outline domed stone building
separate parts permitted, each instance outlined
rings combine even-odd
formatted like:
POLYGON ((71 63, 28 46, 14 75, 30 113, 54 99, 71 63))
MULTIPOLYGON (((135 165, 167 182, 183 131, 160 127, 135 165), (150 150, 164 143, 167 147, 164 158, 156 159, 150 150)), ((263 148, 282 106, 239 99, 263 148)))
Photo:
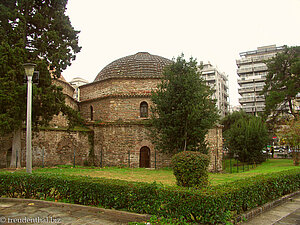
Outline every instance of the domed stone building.
MULTIPOLYGON (((118 59, 109 64, 100 71, 93 82, 79 86, 73 87, 67 82, 63 80, 55 81, 57 85, 62 86, 68 103, 73 108, 80 111, 90 130, 87 138, 84 134, 86 131, 82 132, 78 131, 68 132, 58 128, 66 127, 66 121, 62 115, 55 117, 54 122, 56 130, 52 127, 43 134, 38 134, 33 141, 33 146, 37 146, 33 151, 33 165, 41 165, 41 159, 34 155, 41 155, 41 148, 44 152, 48 152, 48 161, 43 159, 46 165, 71 163, 76 160, 76 164, 82 164, 86 161, 89 161, 92 155, 95 164, 99 166, 121 166, 155 168, 170 166, 171 155, 162 154, 156 151, 154 146, 148 138, 147 131, 143 121, 149 118, 151 104, 151 91, 156 89, 157 85, 160 81, 164 67, 171 64, 172 61, 163 57, 150 54, 146 52, 140 52, 135 54, 118 59), (51 140, 47 140, 47 135, 52 136, 51 140), (46 142, 52 142, 51 146, 46 142), (46 147, 40 143, 45 143, 46 147)), ((220 126, 210 130, 207 136, 207 140, 210 146, 211 163, 210 170, 220 171, 222 168, 221 164, 222 156, 222 132, 220 126)), ((22 161, 25 163, 25 156, 22 161)))
POLYGON ((155 89, 162 76, 163 67, 173 62, 160 56, 152 55, 146 52, 139 52, 139 53, 121 58, 109 64, 101 70, 92 83, 80 87, 80 111, 82 116, 93 125, 95 141, 95 150, 96 158, 100 159, 101 164, 106 165, 126 165, 134 167, 146 167, 167 166, 169 162, 170 157, 163 157, 154 150, 154 146, 147 137, 147 130, 140 122, 149 117, 150 100, 151 90, 155 89))

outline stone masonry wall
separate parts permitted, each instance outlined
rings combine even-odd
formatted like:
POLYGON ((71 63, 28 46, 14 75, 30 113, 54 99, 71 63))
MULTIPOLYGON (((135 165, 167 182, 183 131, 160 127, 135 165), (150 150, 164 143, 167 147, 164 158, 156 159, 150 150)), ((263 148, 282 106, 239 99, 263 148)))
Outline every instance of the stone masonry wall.
POLYGON ((10 157, 11 155, 9 153, 12 147, 12 134, 11 134, 4 136, 0 137, 0 168, 4 168, 9 166, 10 161, 10 157))
POLYGON ((73 97, 75 89, 67 82, 61 80, 57 80, 53 79, 52 82, 54 84, 57 86, 59 86, 63 88, 63 92, 64 94, 69 96, 72 97, 73 97))
MULTIPOLYGON (((150 168, 156 168, 169 167, 172 156, 160 153, 155 151, 154 146, 149 139, 147 133, 148 132, 144 125, 130 123, 132 124, 105 124, 93 125, 94 133, 94 142, 95 162, 97 166, 122 166, 139 167, 140 155, 141 148, 145 146, 150 149, 150 168)), ((68 132, 57 129, 55 130, 43 130, 33 136, 32 146, 33 154, 33 166, 42 166, 44 161, 44 166, 50 166, 62 164, 73 164, 75 150, 75 157, 76 165, 83 165, 88 158, 91 147, 88 138, 88 134, 84 132, 68 132)), ((206 138, 210 147, 211 162, 208 170, 215 172, 222 170, 222 131, 221 127, 217 127, 210 130, 206 138)), ((12 135, 0 138, 0 167, 6 167, 8 152, 11 147, 12 135)), ((26 165, 25 129, 22 135, 22 144, 21 165, 25 167, 26 165)))
POLYGON ((222 126, 219 125, 209 130, 207 135, 206 138, 211 153, 210 156, 210 160, 209 171, 215 172, 219 172, 222 171, 222 167, 223 153, 222 155, 223 149, 223 143, 222 130, 222 126))
POLYGON ((146 94, 150 94, 152 89, 156 89, 157 85, 160 81, 160 79, 153 79, 155 78, 147 79, 136 79, 124 78, 122 79, 110 79, 96 82, 81 86, 80 87, 80 101, 83 102, 87 100, 96 99, 96 98, 105 97, 112 95, 128 94, 133 95, 146 94))
MULTIPOLYGON (((73 165, 74 159, 74 151, 75 153, 75 161, 76 165, 84 165, 84 161, 89 159, 88 158, 90 150, 90 144, 88 140, 88 134, 85 132, 72 131, 70 132, 60 130, 43 130, 37 133, 34 133, 32 141, 32 158, 33 166, 42 166, 44 161, 44 166, 62 165, 71 164, 73 165)), ((11 147, 12 139, 12 135, 0 138, 1 142, 0 147, 0 157, 1 167, 6 167, 6 160, 8 151, 11 147)), ((21 141, 21 166, 26 167, 26 131, 24 130, 22 134, 21 141)))
POLYGON ((155 152, 154 147, 147 135, 147 129, 143 125, 135 124, 125 124, 123 125, 102 125, 94 127, 95 135, 95 153, 97 160, 98 164, 104 166, 122 166, 139 167, 140 153, 140 149, 145 146, 150 148, 150 168, 159 168, 169 166, 170 162, 170 157, 159 153, 155 152))
MULTIPOLYGON (((64 116, 61 112, 57 115, 54 115, 52 121, 51 119, 50 126, 53 127, 67 127, 68 125, 68 120, 66 116, 64 116)), ((72 108, 77 111, 79 110, 78 103, 73 99, 68 96, 66 96, 65 101, 66 105, 70 106, 72 108)))
MULTIPOLYGON (((45 130, 35 134, 32 141, 33 151, 33 166, 41 166, 44 158, 44 166, 68 164, 73 164, 74 160, 74 152, 75 154, 75 161, 76 165, 83 165, 84 161, 88 159, 90 149, 90 145, 88 139, 88 134, 81 132, 70 132, 58 130, 45 130)), ((23 143, 25 144, 25 139, 23 143)))
MULTIPOLYGON (((140 149, 145 146, 150 147, 150 168, 156 168, 169 167, 171 162, 171 155, 163 154, 155 151, 154 146, 149 139, 147 135, 147 130, 143 125, 133 124, 114 125, 106 124, 94 127, 95 135, 95 152, 98 164, 104 166, 122 166, 139 167, 140 153, 140 149)), ((210 171, 216 172, 222 170, 222 131, 220 127, 218 127, 210 130, 206 138, 209 143, 210 149, 211 162, 209 168, 210 171)))
MULTIPOLYGON (((59 86, 63 88, 63 92, 65 95, 65 103, 73 109, 77 111, 79 110, 78 103, 73 97, 75 89, 67 82, 60 80, 54 80, 53 78, 52 82, 57 86, 59 86)), ((55 127, 67 127, 68 125, 68 121, 65 115, 64 117, 60 111, 59 115, 54 115, 52 121, 50 122, 50 126, 55 127)))
POLYGON ((91 105, 93 108, 93 121, 104 121, 108 122, 119 121, 128 121, 140 119, 140 104, 144 101, 148 103, 148 111, 150 116, 150 110, 151 104, 150 97, 145 96, 141 97, 137 96, 130 97, 111 97, 99 99, 92 101, 80 103, 80 111, 83 118, 89 121, 91 120, 91 105))

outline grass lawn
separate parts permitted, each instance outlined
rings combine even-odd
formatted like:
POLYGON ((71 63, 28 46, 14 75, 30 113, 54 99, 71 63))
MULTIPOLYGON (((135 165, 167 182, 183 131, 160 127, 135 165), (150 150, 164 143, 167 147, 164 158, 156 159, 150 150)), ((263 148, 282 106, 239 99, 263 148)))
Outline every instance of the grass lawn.
MULTIPOLYGON (((161 183, 164 185, 175 185, 176 181, 171 169, 168 168, 155 170, 151 169, 137 168, 123 168, 111 167, 99 168, 79 167, 73 168, 70 166, 56 166, 58 167, 46 168, 34 168, 32 173, 62 173, 72 175, 79 175, 95 177, 103 177, 113 179, 118 179, 130 181, 148 182, 152 183, 153 182, 161 183)), ((216 174, 212 173, 209 174, 209 179, 212 185, 216 185, 221 184, 226 182, 230 182, 248 177, 266 173, 275 172, 296 168, 293 164, 292 159, 268 159, 267 161, 248 171, 239 173, 220 173, 216 174)), ((27 172, 23 168, 22 170, 18 170, 18 172, 27 172)))

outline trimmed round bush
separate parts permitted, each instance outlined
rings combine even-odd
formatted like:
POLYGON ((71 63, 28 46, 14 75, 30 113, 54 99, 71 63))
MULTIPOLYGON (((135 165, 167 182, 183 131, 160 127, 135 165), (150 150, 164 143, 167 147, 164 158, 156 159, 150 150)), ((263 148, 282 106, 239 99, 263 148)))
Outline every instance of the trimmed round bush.
POLYGON ((208 155, 199 152, 191 151, 185 151, 177 154, 172 157, 172 164, 173 172, 175 176, 177 181, 177 185, 185 187, 196 187, 200 188, 208 185, 208 168, 210 160, 208 155))

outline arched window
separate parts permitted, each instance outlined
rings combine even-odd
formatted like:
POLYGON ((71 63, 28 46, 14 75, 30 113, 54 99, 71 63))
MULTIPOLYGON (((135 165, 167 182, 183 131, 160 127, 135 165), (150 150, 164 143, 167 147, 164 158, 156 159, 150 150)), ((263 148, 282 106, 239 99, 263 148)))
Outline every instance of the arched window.
POLYGON ((90 118, 92 122, 93 120, 93 106, 90 106, 90 118))
POLYGON ((144 101, 142 103, 141 101, 140 108, 140 117, 143 118, 147 118, 148 116, 148 103, 144 101))

